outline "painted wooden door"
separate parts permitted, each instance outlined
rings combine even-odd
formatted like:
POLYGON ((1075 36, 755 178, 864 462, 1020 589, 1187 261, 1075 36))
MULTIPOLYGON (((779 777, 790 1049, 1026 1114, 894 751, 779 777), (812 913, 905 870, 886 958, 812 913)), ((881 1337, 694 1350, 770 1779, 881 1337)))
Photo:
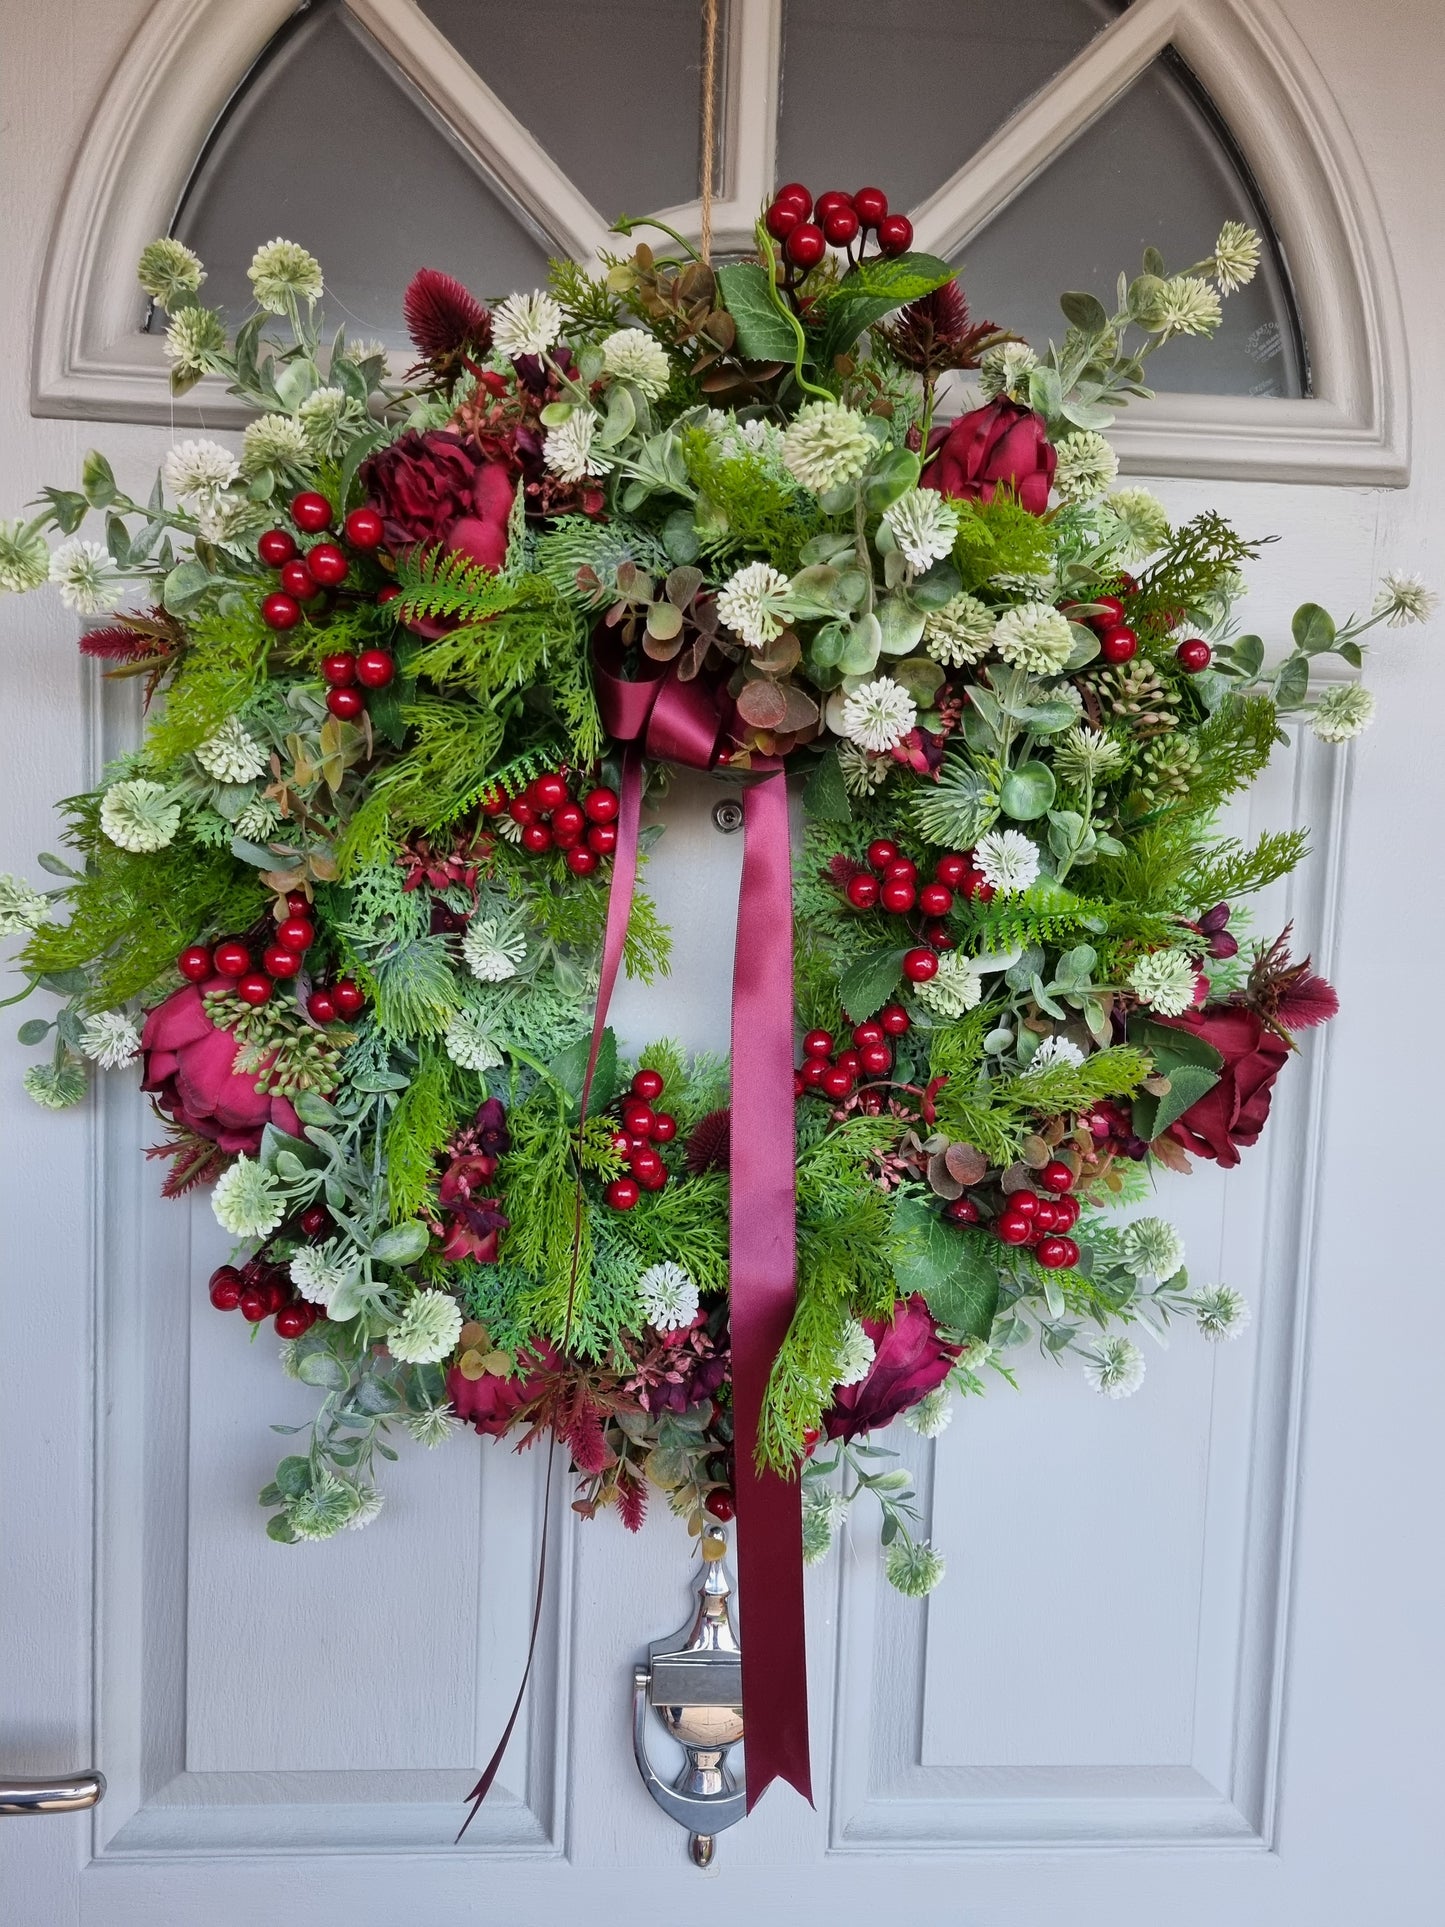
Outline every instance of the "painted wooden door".
MULTIPOLYGON (((1288 920, 1344 995, 1345 1016, 1289 1076, 1265 1145, 1226 1184, 1209 1171, 1169 1187, 1196 1269, 1248 1293, 1255 1324, 1237 1345, 1152 1352, 1142 1393, 1116 1406, 1038 1358, 929 1446, 905 1436, 951 1576, 924 1609, 881 1588, 866 1531, 808 1579, 817 1810, 777 1788, 700 1875, 639 1785, 627 1743, 630 1666, 650 1638, 682 1620, 690 1565, 682 1527, 657 1516, 634 1543, 616 1525, 557 1518, 553 1588, 530 1698, 499 1787, 462 1848, 451 1847, 460 1797, 502 1723, 523 1654, 539 1526, 541 1461, 464 1439, 396 1466, 388 1511, 367 1533, 296 1551, 268 1543, 253 1496, 275 1457, 265 1422, 301 1415, 301 1394, 206 1305, 200 1284, 223 1245, 206 1209, 162 1205, 140 1157, 148 1119, 122 1078, 84 1118, 31 1107, 6 1044, 0 1190, 4 1389, 0 1410, 0 1777, 100 1766, 110 1790, 91 1816, 0 1820, 0 1908, 15 1927, 289 1927, 746 1913, 766 1927, 808 1914, 853 1924, 903 1909, 994 1927, 1058 1921, 1292 1927, 1439 1918, 1431 1823, 1442 1690, 1437 1629, 1445 1577, 1432 1520, 1438 1438, 1434 1099, 1442 1033, 1423 1005, 1440 937, 1431 814, 1441 804, 1439 644, 1413 630, 1376 654, 1380 724, 1346 757, 1296 737, 1250 806, 1250 826, 1312 824, 1315 856, 1258 927, 1288 920)), ((1051 176, 1171 42, 1203 78, 1264 186, 1294 278, 1314 375, 1311 397, 1167 396, 1120 434, 1127 458, 1181 515, 1209 503, 1282 540, 1259 567, 1253 625, 1278 636, 1302 593, 1348 609, 1386 565, 1445 581, 1438 212, 1423 189, 1444 167, 1445 29, 1429 0, 1387 0, 1364 38, 1345 0, 1143 0, 1062 54, 918 212, 922 239, 953 250, 1051 176)), ((11 510, 104 439, 125 482, 142 483, 183 421, 226 427, 224 403, 168 407, 127 286, 136 244, 164 226, 219 105, 290 8, 285 0, 59 0, 9 11, 3 74, 6 236, 0 490, 11 510)), ((32 853, 54 843, 50 799, 82 787, 137 726, 128 696, 98 689, 57 606, 0 604, 0 867, 35 877, 32 853)), ((621 999, 624 1031, 722 1042, 737 857, 699 780, 679 787, 652 877, 680 937, 673 985, 621 999)), ((350 10, 497 179, 522 162, 437 36, 445 8, 368 0, 350 10)), ((741 223, 768 173, 781 7, 738 0, 728 47, 738 160, 723 225, 741 223)), ((554 168, 551 205, 564 244, 589 239, 590 206, 554 168)))

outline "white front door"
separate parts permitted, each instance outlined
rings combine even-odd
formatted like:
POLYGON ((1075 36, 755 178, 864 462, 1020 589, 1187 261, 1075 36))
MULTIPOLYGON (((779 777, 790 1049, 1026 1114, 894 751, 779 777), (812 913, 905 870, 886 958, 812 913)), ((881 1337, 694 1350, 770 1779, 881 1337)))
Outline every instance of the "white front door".
MULTIPOLYGON (((1311 824, 1314 856, 1257 922, 1269 936, 1287 920, 1341 990, 1345 1015, 1290 1068, 1265 1143, 1226 1181, 1210 1170, 1169 1186, 1197 1276, 1226 1279, 1250 1297, 1255 1324, 1237 1345, 1151 1351, 1144 1391, 1116 1406, 1035 1356, 930 1447, 903 1433, 950 1577, 923 1608, 889 1593, 861 1536, 808 1578, 815 1811, 780 1785, 700 1874, 637 1780, 627 1721, 632 1662, 687 1610, 690 1543, 660 1507, 639 1537, 553 1509, 552 1586, 527 1705, 495 1792, 458 1848, 459 1802, 503 1724, 524 1654, 540 1528, 542 1458, 462 1436, 436 1456, 405 1450, 377 1524, 311 1549, 272 1545, 254 1499, 278 1455, 266 1422, 305 1417, 307 1395, 207 1305, 202 1282, 224 1247, 206 1207, 164 1204, 140 1151, 155 1135, 132 1084, 114 1077, 90 1117, 41 1112, 19 1090, 20 1053, 5 1043, 1 1084, 0 1779, 99 1767, 110 1788, 91 1815, 0 1819, 0 1912, 17 1927, 368 1927, 712 1915, 870 1923, 886 1911, 986 1927, 1107 1922, 1113 1927, 1414 1927, 1435 1920, 1442 1571, 1434 1515, 1439 1034, 1428 1005, 1442 924, 1432 877, 1445 677, 1429 637, 1410 632, 1375 653, 1380 723, 1347 757, 1295 737, 1250 805, 1250 827, 1311 824)), ((1055 145, 1171 35, 1202 71, 1251 155, 1291 146, 1266 182, 1305 306, 1319 400, 1174 399, 1128 430, 1136 473, 1153 447, 1171 508, 1219 507, 1250 534, 1279 533, 1257 569, 1251 624, 1278 637, 1306 594, 1343 614, 1390 565, 1445 583, 1438 213, 1425 187, 1445 170, 1445 26, 1430 0, 1399 0, 1388 34, 1359 35, 1348 7, 1294 0, 1288 11, 1321 76, 1263 3, 1142 0, 1078 57, 1050 96, 1055 145), (1404 288, 1407 341, 1390 338, 1390 290, 1360 290, 1394 255, 1404 288), (1311 244, 1334 193, 1340 253, 1311 244), (1394 492, 1408 445, 1410 386, 1417 435, 1410 489, 1394 492), (1332 88, 1364 161, 1332 119, 1332 88)), ((88 140, 199 148, 209 61, 258 47, 289 8, 262 0, 60 0, 10 11, 3 74, 6 140, 0 513, 77 474, 83 449, 103 440, 124 482, 142 486, 172 437, 145 357, 77 277, 106 263, 114 167, 46 256, 68 173, 88 140), (183 44, 133 137, 106 82, 129 48, 139 97, 183 44)), ((101 690, 57 605, 0 602, 0 867, 40 881, 33 853, 56 845, 52 799, 79 790, 136 728, 128 685, 101 690)), ((680 792, 650 877, 679 935, 673 985, 618 1000, 623 1032, 723 1043, 737 856, 697 782, 680 792)), ((970 164, 977 207, 1015 190, 1046 157, 1033 104, 970 164)), ((762 88, 779 9, 747 0, 732 58, 762 88)), ((416 43, 427 8, 371 0, 356 10, 416 43)))

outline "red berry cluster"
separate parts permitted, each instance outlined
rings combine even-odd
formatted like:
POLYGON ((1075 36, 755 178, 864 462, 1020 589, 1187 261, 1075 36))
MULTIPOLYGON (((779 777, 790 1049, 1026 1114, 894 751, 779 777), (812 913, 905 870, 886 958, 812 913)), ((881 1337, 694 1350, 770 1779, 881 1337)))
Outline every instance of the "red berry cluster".
MULTIPOLYGON (((1003 1211, 993 1220, 992 1229, 1003 1243, 1030 1247, 1037 1262, 1048 1269, 1072 1268, 1079 1262, 1080 1252, 1074 1240, 1066 1235, 1078 1220, 1080 1206, 1071 1194, 1075 1176, 1069 1166, 1060 1160, 1052 1160, 1040 1172, 1037 1180, 1042 1190, 1061 1195, 1046 1197, 1029 1188, 1005 1194, 1003 1211)), ((945 1206, 943 1217, 955 1224, 981 1224, 983 1215, 973 1199, 963 1196, 945 1206)))
POLYGON ((395 660, 389 651, 374 646, 358 653, 346 651, 329 654, 321 661, 321 676, 327 685, 326 704, 331 714, 343 720, 354 720, 366 710, 364 690, 384 688, 393 681, 396 669, 395 660))
MULTIPOLYGON (((262 600, 261 618, 272 628, 282 632, 295 627, 302 617, 302 604, 347 582, 351 563, 342 548, 334 541, 322 540, 303 553, 289 530, 277 527, 262 533, 256 547, 262 561, 279 571, 279 588, 262 600)), ((332 527, 334 514, 331 504, 318 492, 304 490, 292 499, 289 510, 294 526, 303 533, 321 535, 332 527)), ((353 549, 364 552, 376 550, 383 540, 383 521, 377 509, 366 506, 355 509, 344 520, 344 537, 353 549)))
POLYGON ((805 272, 821 262, 829 246, 851 251, 860 236, 875 233, 880 254, 894 256, 907 252, 913 241, 913 226, 906 216, 889 213, 886 195, 877 187, 865 187, 851 194, 829 189, 814 202, 809 190, 798 183, 790 183, 779 189, 763 216, 768 233, 781 242, 787 262, 805 272))
POLYGON ((853 1028, 851 1045, 835 1052, 834 1035, 825 1029, 811 1030, 803 1039, 804 1062, 794 1075, 794 1095, 799 1099, 811 1091, 837 1102, 850 1096, 858 1084, 884 1077, 893 1066, 893 1049, 887 1039, 907 1034, 912 1024, 907 1012, 899 1004, 888 1004, 873 1018, 853 1028))
POLYGON ((573 795, 564 771, 553 771, 535 778, 521 795, 510 800, 498 791, 483 801, 483 815, 507 815, 520 826, 522 847, 534 853, 562 850, 568 869, 580 877, 596 872, 603 857, 615 853, 618 835, 616 823, 620 805, 616 791, 604 786, 594 787, 581 796, 580 803, 573 795))
MULTIPOLYGON (((297 977, 304 969, 305 953, 315 941, 316 933, 310 914, 311 906, 305 895, 295 891, 286 898, 286 915, 275 917, 273 939, 263 950, 260 969, 255 967, 251 946, 238 938, 228 938, 212 946, 197 944, 182 951, 177 959, 178 972, 191 983, 202 983, 214 975, 232 979, 237 996, 253 1007, 269 1002, 277 984, 297 977)), ((365 1006, 364 995, 352 979, 342 979, 328 990, 313 990, 307 1000, 308 1011, 316 1022, 327 1023, 339 1015, 354 1016, 365 1006)))
POLYGON ((211 1305, 222 1311, 240 1310, 245 1319, 253 1325, 272 1315, 277 1334, 286 1339, 299 1337, 325 1314, 321 1307, 294 1296, 287 1270, 257 1257, 249 1260, 240 1268, 225 1264, 214 1271, 208 1283, 211 1305))
POLYGON ((957 895, 987 903, 995 893, 967 853, 948 852, 935 862, 933 881, 919 884, 917 866, 885 838, 870 843, 866 855, 869 868, 851 875, 844 889, 851 906, 860 910, 880 908, 889 913, 906 917, 919 915, 928 920, 921 932, 930 947, 909 949, 902 962, 903 973, 911 982, 927 982, 938 972, 938 949, 952 949, 954 942, 942 920, 952 911, 957 895))
POLYGON ((605 1187, 605 1202, 616 1211, 630 1210, 638 1203, 642 1189, 661 1191, 668 1182, 669 1172, 657 1146, 675 1141, 678 1123, 672 1114, 653 1108, 665 1090, 664 1078, 655 1069, 638 1070, 620 1107, 620 1127, 613 1139, 614 1149, 627 1160, 630 1176, 616 1178, 605 1187))
MULTIPOLYGON (((1139 652, 1139 636, 1127 622, 1125 603, 1116 595, 1105 595, 1094 599, 1094 613, 1086 617, 1075 616, 1074 607, 1066 607, 1065 613, 1093 628, 1099 638, 1101 659, 1112 665, 1126 663, 1139 652)), ((1187 673, 1196 674, 1209 667, 1213 653, 1208 643, 1197 637, 1184 640, 1175 651, 1175 658, 1187 673)), ((1138 594, 1140 585, 1134 577, 1126 575, 1119 580, 1126 594, 1138 594)), ((1183 614, 1181 610, 1165 617, 1165 628, 1173 628, 1183 614)))

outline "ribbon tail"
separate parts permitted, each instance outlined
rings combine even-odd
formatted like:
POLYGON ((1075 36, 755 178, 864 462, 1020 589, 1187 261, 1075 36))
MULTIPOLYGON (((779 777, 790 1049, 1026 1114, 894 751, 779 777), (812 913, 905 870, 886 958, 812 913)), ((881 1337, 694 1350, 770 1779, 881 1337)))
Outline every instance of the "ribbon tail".
POLYGON ((758 1466, 757 1451, 769 1376, 790 1324, 795 1303, 796 1235, 791 856, 785 776, 779 767, 743 792, 745 847, 734 966, 730 1151, 730 1286, 738 1564, 742 1631, 742 1684, 748 1812, 774 1779, 784 1779, 811 1802, 801 1530, 801 1481, 758 1466))

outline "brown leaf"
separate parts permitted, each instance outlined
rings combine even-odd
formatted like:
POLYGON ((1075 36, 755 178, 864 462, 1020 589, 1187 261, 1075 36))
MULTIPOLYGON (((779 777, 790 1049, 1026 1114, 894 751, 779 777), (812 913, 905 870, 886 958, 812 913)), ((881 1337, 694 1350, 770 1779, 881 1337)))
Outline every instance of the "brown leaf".
POLYGON ((1015 1162, 1004 1171, 1000 1179, 1000 1186, 1005 1194, 1032 1188, 1034 1181, 1033 1173, 1026 1164, 1015 1162))
POLYGON ((794 735, 819 722, 820 713, 816 702, 805 691, 793 684, 787 683, 780 686, 787 705, 781 725, 783 730, 794 735))
POLYGON ((789 709, 783 690, 768 682, 760 679, 747 681, 737 697, 737 710, 742 719, 755 729, 771 731, 782 725, 789 709))
POLYGON ((963 1188, 981 1183, 987 1175, 988 1162, 981 1152, 970 1144, 961 1141, 948 1145, 945 1155, 948 1171, 963 1188))
POLYGON ((930 1187, 936 1195, 950 1201, 961 1196, 965 1186, 949 1169, 946 1154, 936 1153, 928 1160, 927 1175, 930 1187))
POLYGON ((1170 1169, 1183 1175, 1191 1173, 1192 1167, 1185 1149, 1166 1133, 1152 1141, 1150 1148, 1152 1154, 1170 1169))
POLYGON ((1024 1139, 1021 1149, 1021 1156, 1025 1164, 1036 1170, 1040 1169, 1050 1161, 1050 1147, 1042 1136, 1032 1134, 1024 1139))
POLYGON ((748 667, 769 677, 783 677, 798 665, 802 656, 801 644, 793 631, 786 629, 752 655, 748 667))

